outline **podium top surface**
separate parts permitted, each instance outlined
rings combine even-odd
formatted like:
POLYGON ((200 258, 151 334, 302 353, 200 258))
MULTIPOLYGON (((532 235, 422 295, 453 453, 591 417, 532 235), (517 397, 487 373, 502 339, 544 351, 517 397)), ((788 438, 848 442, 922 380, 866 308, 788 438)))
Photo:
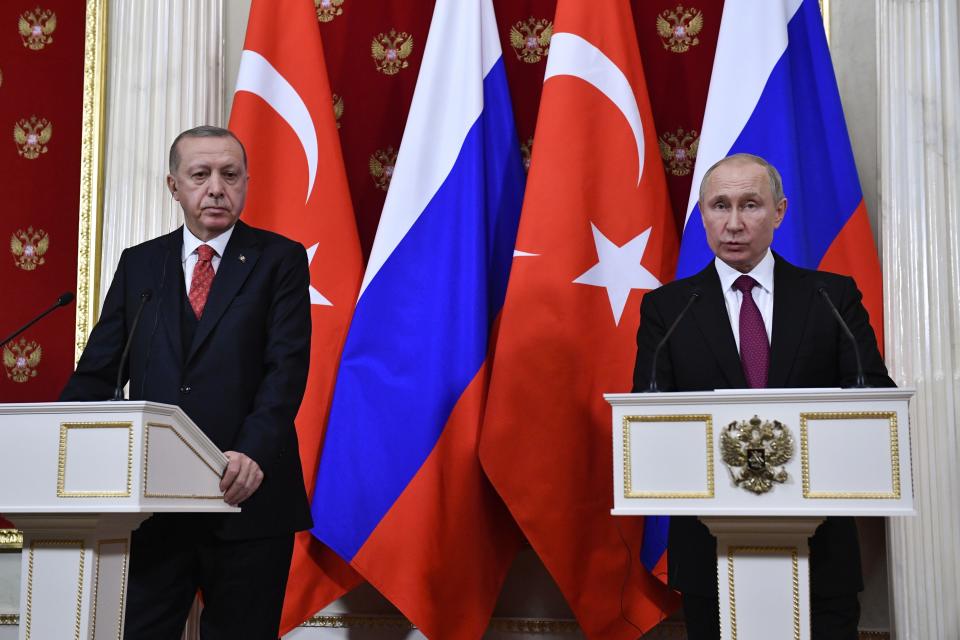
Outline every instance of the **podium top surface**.
POLYGON ((12 415, 29 413, 46 414, 72 413, 76 414, 91 413, 125 413, 138 410, 178 417, 191 422, 181 408, 175 405, 146 401, 136 401, 125 400, 121 401, 84 401, 62 402, 24 403, 0 403, 0 415, 12 415))
POLYGON ((711 391, 638 393, 604 393, 604 397, 611 406, 643 404, 648 405, 686 403, 715 404, 802 402, 821 400, 892 400, 909 399, 914 395, 915 389, 907 387, 885 387, 860 389, 822 388, 745 389, 720 389, 711 391))

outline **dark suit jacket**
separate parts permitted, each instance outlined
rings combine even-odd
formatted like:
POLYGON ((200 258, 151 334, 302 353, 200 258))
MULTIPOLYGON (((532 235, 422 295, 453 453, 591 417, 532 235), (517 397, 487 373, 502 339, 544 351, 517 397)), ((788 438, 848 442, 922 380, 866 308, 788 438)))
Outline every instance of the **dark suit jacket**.
POLYGON ((302 474, 294 422, 305 388, 309 360, 311 331, 308 264, 303 246, 276 234, 252 228, 238 221, 223 255, 191 344, 185 350, 181 313, 186 304, 181 255, 183 228, 123 251, 98 322, 92 332, 76 370, 61 395, 61 400, 100 400, 112 398, 121 354, 143 291, 152 291, 136 330, 123 380, 130 380, 130 400, 141 399, 179 405, 221 450, 233 450, 246 454, 259 464, 265 475, 261 487, 241 505, 243 513, 225 515, 213 527, 218 536, 228 539, 245 539, 283 534, 310 528, 311 522, 302 474))
MULTIPOLYGON (((855 351, 817 289, 824 286, 853 333, 859 346, 867 384, 871 386, 895 386, 888 375, 853 278, 799 268, 774 253, 774 298, 768 388, 849 387, 856 381, 855 351)), ((661 351, 656 376, 661 391, 696 391, 747 387, 714 262, 697 274, 668 284, 643 296, 633 390, 647 389, 654 348, 696 289, 701 294, 661 351)), ((853 518, 829 518, 811 539, 811 588, 814 595, 827 596, 854 593, 863 589, 856 529, 853 518)), ((691 517, 675 517, 671 519, 668 560, 670 585, 683 592, 704 595, 716 594, 715 541, 701 522, 691 517)))

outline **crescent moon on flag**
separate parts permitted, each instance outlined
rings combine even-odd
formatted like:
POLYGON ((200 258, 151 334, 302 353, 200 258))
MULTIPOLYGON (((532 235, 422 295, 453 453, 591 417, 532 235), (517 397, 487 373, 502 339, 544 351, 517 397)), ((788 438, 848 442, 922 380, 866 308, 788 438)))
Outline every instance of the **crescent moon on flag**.
POLYGON ((638 186, 643 174, 645 148, 642 122, 635 95, 629 81, 617 65, 612 62, 601 50, 580 36, 570 33, 563 32, 552 35, 544 82, 555 76, 571 76, 579 78, 590 84, 606 96, 621 112, 628 123, 634 135, 638 154, 638 186))
POLYGON ((318 153, 317 132, 307 106, 292 85, 260 54, 250 50, 243 50, 235 93, 245 91, 258 96, 268 103, 292 129, 300 141, 306 158, 309 178, 305 203, 309 200, 315 181, 318 163, 318 153))

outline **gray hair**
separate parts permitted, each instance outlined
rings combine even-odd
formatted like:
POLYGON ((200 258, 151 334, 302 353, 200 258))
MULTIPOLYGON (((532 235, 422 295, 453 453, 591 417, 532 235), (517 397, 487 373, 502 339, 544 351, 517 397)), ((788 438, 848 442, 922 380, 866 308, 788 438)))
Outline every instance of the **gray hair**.
POLYGON ((705 187, 714 170, 720 166, 729 162, 738 161, 745 161, 754 163, 764 168, 767 172, 773 197, 774 204, 780 203, 785 197, 783 188, 782 177, 777 169, 765 159, 759 156, 747 153, 737 153, 722 159, 715 163, 706 171, 700 184, 698 201, 702 209, 705 192, 705 187))
POLYGON ((209 125, 201 125, 182 132, 175 138, 170 148, 169 155, 169 168, 170 174, 174 174, 179 167, 180 157, 178 149, 178 145, 182 138, 227 137, 231 138, 237 142, 241 149, 243 160, 244 168, 247 169, 247 157, 244 145, 234 133, 227 129, 209 125))

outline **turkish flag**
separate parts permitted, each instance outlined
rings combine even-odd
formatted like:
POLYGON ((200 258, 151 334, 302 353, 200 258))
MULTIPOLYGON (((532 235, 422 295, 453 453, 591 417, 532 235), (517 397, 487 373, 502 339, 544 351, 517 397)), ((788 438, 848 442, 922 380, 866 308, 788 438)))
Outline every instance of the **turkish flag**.
MULTIPOLYGON (((316 13, 312 0, 253 0, 229 126, 247 147, 250 179, 248 197, 243 218, 253 226, 270 229, 304 244, 310 261, 312 318, 311 364, 305 394, 296 422, 302 463, 308 494, 312 495, 338 362, 362 279, 362 264, 357 232, 343 162, 316 13)), ((280 629, 284 634, 362 581, 348 565, 306 531, 297 535, 280 629)))
POLYGON ((567 599, 586 635, 591 638, 634 638, 660 621, 677 603, 676 595, 644 569, 637 554, 644 534, 642 518, 612 517, 612 444, 610 409, 601 394, 631 390, 641 295, 673 277, 678 243, 628 0, 586 3, 575 0, 559 0, 512 271, 500 328, 480 446, 482 466, 567 599))

